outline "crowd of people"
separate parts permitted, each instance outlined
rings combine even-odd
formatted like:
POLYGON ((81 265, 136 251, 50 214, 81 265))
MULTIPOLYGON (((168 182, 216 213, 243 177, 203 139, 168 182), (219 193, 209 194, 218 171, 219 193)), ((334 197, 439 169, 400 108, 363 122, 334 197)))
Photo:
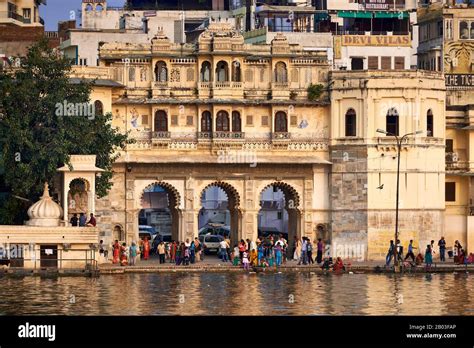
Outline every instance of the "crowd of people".
MULTIPOLYGON (((396 244, 391 239, 386 259, 386 266, 389 266, 396 255, 398 261, 406 266, 422 265, 424 262, 428 270, 433 265, 435 255, 437 254, 434 240, 431 240, 430 244, 427 244, 423 254, 421 249, 415 258, 415 251, 417 248, 413 245, 414 241, 410 239, 406 255, 404 253, 404 249, 399 239, 396 244)), ((450 259, 452 257, 455 264, 461 265, 474 263, 474 253, 467 254, 461 244, 457 239, 455 242, 452 251, 447 251, 446 240, 442 236, 437 245, 439 254, 439 262, 446 262, 446 253, 450 259)))
MULTIPOLYGON (((230 262, 234 266, 240 266, 247 270, 257 267, 278 267, 290 260, 297 261, 297 265, 304 265, 319 264, 323 270, 333 270, 337 271, 346 270, 342 258, 337 258, 335 262, 329 255, 323 256, 325 248, 324 242, 319 238, 315 245, 308 237, 296 238, 290 243, 281 235, 271 235, 266 237, 259 237, 255 242, 248 239, 239 242, 230 247, 231 242, 228 236, 221 241, 219 245, 218 256, 222 262, 230 262)), ((149 259, 152 252, 158 254, 159 264, 171 263, 177 265, 191 265, 204 260, 204 247, 197 237, 193 240, 187 239, 183 242, 173 241, 166 243, 161 240, 153 250, 150 240, 146 237, 137 243, 132 242, 130 246, 117 240, 112 244, 112 263, 124 266, 135 266, 138 258, 145 261, 149 259)), ((98 252, 108 260, 108 248, 101 239, 98 252)))

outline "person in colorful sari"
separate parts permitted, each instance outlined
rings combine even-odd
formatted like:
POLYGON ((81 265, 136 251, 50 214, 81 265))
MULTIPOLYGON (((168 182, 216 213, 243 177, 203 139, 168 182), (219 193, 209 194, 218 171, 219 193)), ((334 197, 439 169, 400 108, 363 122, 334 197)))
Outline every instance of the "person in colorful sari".
POLYGON ((264 249, 263 244, 262 242, 258 242, 257 247, 257 255, 258 261, 257 261, 259 265, 260 265, 262 258, 263 260, 264 254, 264 249))
POLYGON ((250 263, 252 267, 256 267, 258 265, 258 261, 257 250, 253 249, 250 252, 250 263))
POLYGON ((276 266, 279 267, 281 265, 282 261, 282 247, 280 243, 277 243, 274 249, 275 251, 276 266))
POLYGON ((176 257, 177 245, 175 241, 173 240, 170 246, 170 263, 172 263, 176 262, 176 257))
POLYGON ((425 252, 425 258, 426 270, 432 269, 431 268, 431 266, 433 262, 432 259, 432 251, 431 246, 429 243, 425 252))
POLYGON ((145 237, 144 244, 143 243, 144 256, 144 260, 148 260, 150 251, 150 244, 148 238, 149 237, 145 237))
POLYGON ((115 240, 114 244, 113 245, 113 264, 115 264, 119 263, 120 251, 120 246, 118 240, 115 240))
POLYGON ((126 243, 123 243, 120 249, 120 262, 121 266, 126 266, 128 263, 127 253, 128 251, 126 245, 126 243))

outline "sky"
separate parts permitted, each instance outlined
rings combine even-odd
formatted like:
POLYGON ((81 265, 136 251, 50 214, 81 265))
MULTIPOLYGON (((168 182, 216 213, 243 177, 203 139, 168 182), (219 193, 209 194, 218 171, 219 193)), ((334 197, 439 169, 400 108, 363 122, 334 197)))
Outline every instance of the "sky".
MULTIPOLYGON (((68 20, 74 15, 77 18, 79 15, 78 10, 82 9, 81 8, 82 0, 47 0, 47 5, 40 5, 40 16, 44 19, 45 23, 45 31, 57 31, 57 24, 59 21, 68 20), (74 11, 73 13, 70 11, 74 11)), ((108 6, 123 6, 125 0, 107 0, 108 6)))

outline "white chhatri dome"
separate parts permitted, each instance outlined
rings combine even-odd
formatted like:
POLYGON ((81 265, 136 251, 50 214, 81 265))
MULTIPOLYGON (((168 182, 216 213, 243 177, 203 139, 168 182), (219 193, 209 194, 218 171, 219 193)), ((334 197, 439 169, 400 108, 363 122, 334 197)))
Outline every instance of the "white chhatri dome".
POLYGON ((49 194, 49 189, 47 181, 44 185, 44 192, 40 200, 31 206, 28 210, 28 215, 30 219, 26 224, 30 226, 35 226, 50 227, 59 226, 61 217, 63 212, 61 207, 57 203, 53 201, 49 194))

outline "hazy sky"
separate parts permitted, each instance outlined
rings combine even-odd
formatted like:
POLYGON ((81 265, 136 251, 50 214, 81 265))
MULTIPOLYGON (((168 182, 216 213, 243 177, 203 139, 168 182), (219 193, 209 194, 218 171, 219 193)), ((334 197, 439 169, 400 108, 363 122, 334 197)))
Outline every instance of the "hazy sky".
MULTIPOLYGON (((58 21, 69 20, 71 16, 71 11, 74 11, 74 16, 78 17, 78 10, 81 9, 82 0, 47 0, 47 5, 41 5, 40 10, 40 16, 44 19, 45 23, 45 31, 56 31, 58 21)), ((107 0, 107 4, 110 6, 123 6, 125 0, 107 0)))

